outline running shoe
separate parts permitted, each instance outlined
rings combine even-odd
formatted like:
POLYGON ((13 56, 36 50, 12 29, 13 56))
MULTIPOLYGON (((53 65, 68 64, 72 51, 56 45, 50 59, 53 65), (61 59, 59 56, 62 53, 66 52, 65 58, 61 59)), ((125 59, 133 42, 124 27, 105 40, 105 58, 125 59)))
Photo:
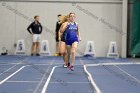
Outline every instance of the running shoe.
POLYGON ((74 66, 69 66, 69 69, 72 71, 74 71, 74 66))
POLYGON ((67 67, 71 66, 70 65, 70 62, 68 62, 67 67))
POLYGON ((33 53, 31 53, 31 56, 33 56, 33 53))
POLYGON ((40 56, 39 52, 38 54, 37 52, 36 56, 40 56))
POLYGON ((66 68, 67 68, 67 65, 64 64, 63 67, 66 68))

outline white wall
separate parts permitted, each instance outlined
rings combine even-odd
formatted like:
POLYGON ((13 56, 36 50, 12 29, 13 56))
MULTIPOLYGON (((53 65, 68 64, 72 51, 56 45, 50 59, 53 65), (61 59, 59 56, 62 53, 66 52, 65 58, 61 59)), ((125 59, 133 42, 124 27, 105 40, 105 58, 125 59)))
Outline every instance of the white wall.
MULTIPOLYGON (((79 22, 82 41, 79 45, 78 50, 82 51, 83 53, 85 49, 85 45, 88 40, 93 40, 95 43, 96 53, 98 57, 105 57, 108 49, 108 45, 110 41, 116 41, 118 45, 118 49, 120 54, 121 52, 121 45, 122 43, 121 38, 121 34, 117 31, 121 31, 122 25, 122 4, 118 3, 78 3, 74 4, 70 3, 60 3, 54 2, 56 3, 50 2, 16 2, 0 2, 0 13, 1 11, 0 20, 0 29, 1 27, 0 34, 0 52, 2 47, 2 46, 6 46, 11 53, 12 54, 14 54, 15 49, 14 47, 14 43, 19 39, 23 39, 25 40, 26 48, 26 54, 30 54, 31 40, 31 35, 27 32, 26 28, 31 22, 30 18, 34 18, 34 15, 39 15, 40 17, 40 22, 51 31, 54 32, 55 30, 55 26, 57 19, 57 15, 60 14, 67 14, 72 11, 76 13, 77 19, 78 24, 79 22), (114 26, 114 28, 110 28, 109 26, 114 26), (106 21, 101 20, 99 19, 103 19, 106 21), (120 30, 116 30, 116 28, 118 29, 120 30), (16 12, 14 11, 17 10, 16 12)), ((44 30, 43 28, 42 39, 46 39, 49 41, 51 54, 55 52, 55 42, 54 35, 48 31, 44 30)), ((78 52, 77 55, 79 55, 78 52)))

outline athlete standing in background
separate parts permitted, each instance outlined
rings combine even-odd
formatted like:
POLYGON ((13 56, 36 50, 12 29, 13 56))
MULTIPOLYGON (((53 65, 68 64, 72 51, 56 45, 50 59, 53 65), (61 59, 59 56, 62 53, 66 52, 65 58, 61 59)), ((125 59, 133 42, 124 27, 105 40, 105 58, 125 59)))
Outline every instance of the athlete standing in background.
POLYGON ((54 55, 59 55, 59 30, 61 26, 62 22, 61 24, 60 20, 61 22, 60 17, 61 19, 61 14, 60 14, 56 17, 58 17, 58 21, 56 23, 55 35, 56 45, 56 54, 54 55))

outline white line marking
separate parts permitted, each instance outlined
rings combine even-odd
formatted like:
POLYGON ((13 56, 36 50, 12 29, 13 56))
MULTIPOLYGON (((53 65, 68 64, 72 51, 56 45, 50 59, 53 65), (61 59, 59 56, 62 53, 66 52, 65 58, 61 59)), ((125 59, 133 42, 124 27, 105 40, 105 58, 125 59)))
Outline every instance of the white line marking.
POLYGON ((20 71, 27 66, 22 66, 22 67, 12 74, 0 82, 0 85, 7 81, 9 79, 20 71))
POLYGON ((9 71, 13 68, 17 66, 18 64, 19 66, 19 63, 11 67, 4 71, 5 72, 0 73, 0 76, 5 73, 9 71))
POLYGON ((104 63, 92 64, 86 64, 86 66, 97 66, 108 65, 106 66, 113 65, 132 65, 137 64, 135 65, 140 65, 140 63, 135 63, 129 62, 131 63, 127 63, 123 62, 125 63, 104 63))
MULTIPOLYGON (((75 84, 83 84, 86 83, 84 84, 89 83, 91 82, 68 82, 64 81, 64 83, 75 84)), ((49 82, 52 83, 62 83, 60 82, 49 82)))
MULTIPOLYGON (((51 65, 48 63, 41 63, 43 64, 39 63, 34 63, 33 65, 43 66, 47 65, 51 65)), ((17 65, 17 63, 7 63, 3 64, 4 63, 0 64, 1 65, 5 66, 8 65, 17 65)), ((63 65, 63 63, 54 63, 54 65, 63 65)), ((21 63, 21 65, 27 65, 29 63, 21 63)), ((74 64, 77 65, 82 65, 80 64, 74 64)))
MULTIPOLYGON (((38 65, 42 66, 47 65, 51 65, 49 64, 35 64, 33 65, 38 65)), ((63 63, 52 63, 55 65, 63 65, 63 63)), ((80 64, 74 64, 77 65, 82 65, 80 64)))
POLYGON ((38 83, 40 81, 7 81, 5 82, 12 83, 38 83))
POLYGON ((95 91, 97 93, 101 93, 101 91, 98 87, 94 80, 93 79, 91 74, 87 71, 86 66, 87 65, 82 66, 84 67, 84 70, 88 76, 88 78, 91 82, 92 86, 96 89, 92 91, 95 91))
POLYGON ((88 76, 88 78, 90 82, 94 89, 94 90, 90 92, 94 92, 93 91, 97 93, 101 93, 101 91, 93 79, 91 74, 87 71, 86 67, 87 66, 83 64, 85 63, 80 60, 80 62, 83 66, 85 72, 88 76))
MULTIPOLYGON (((17 63, 1 63, 0 61, 0 65, 15 65, 19 63, 15 62, 17 63)), ((24 64, 26 63, 22 63, 20 64, 24 64)))
POLYGON ((28 59, 28 58, 23 59, 25 60, 19 60, 18 63, 17 63, 13 66, 4 71, 5 72, 0 73, 0 76, 5 73, 9 71, 18 65, 23 64, 22 62, 28 59))
MULTIPOLYGON (((104 63, 92 64, 88 64, 84 65, 84 69, 86 73, 87 73, 89 77, 88 78, 91 82, 96 91, 96 93, 101 93, 101 91, 98 87, 93 79, 91 74, 87 71, 86 67, 91 66, 103 66, 104 65, 109 66, 113 65, 111 66, 116 66, 117 67, 116 65, 140 65, 140 62, 134 62, 136 63, 129 62, 125 63, 127 62, 120 62, 122 63, 118 62, 120 63, 104 63)), ((122 69, 118 67, 122 72, 123 72, 134 79, 139 83, 140 83, 140 81, 136 78, 131 75, 122 69)))
POLYGON ((44 86, 41 92, 42 93, 46 93, 48 85, 52 76, 54 71, 56 67, 57 67, 59 66, 54 66, 52 69, 52 70, 44 86))
POLYGON ((124 70, 119 67, 114 65, 116 67, 127 75, 134 79, 135 80, 139 83, 140 83, 140 80, 136 78, 124 70))
POLYGON ((45 73, 42 78, 41 80, 35 89, 33 93, 37 93, 37 91, 42 83, 44 79, 48 73, 50 67, 53 65, 54 61, 53 59, 52 62, 51 61, 48 67, 45 72, 45 73))

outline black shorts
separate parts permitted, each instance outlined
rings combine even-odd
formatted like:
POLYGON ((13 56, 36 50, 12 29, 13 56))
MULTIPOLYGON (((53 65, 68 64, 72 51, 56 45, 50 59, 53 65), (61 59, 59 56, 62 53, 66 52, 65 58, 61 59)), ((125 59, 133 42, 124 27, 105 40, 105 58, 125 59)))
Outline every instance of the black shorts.
POLYGON ((61 40, 61 41, 65 42, 65 37, 62 33, 61 40))
POLYGON ((56 33, 56 37, 55 38, 56 42, 60 42, 59 41, 58 33, 56 33))

